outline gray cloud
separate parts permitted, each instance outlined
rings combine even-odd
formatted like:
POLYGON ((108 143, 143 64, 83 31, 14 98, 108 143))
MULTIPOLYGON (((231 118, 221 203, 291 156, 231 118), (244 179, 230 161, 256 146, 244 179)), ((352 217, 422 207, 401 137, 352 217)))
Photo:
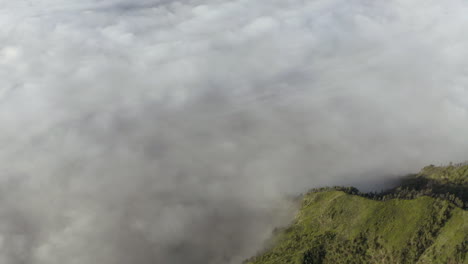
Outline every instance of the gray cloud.
POLYGON ((425 164, 464 160, 468 155, 468 93, 467 6, 463 1, 354 1, 331 0, 245 1, 190 0, 184 1, 132 1, 116 0, 68 2, 60 0, 0 1, 0 189, 0 263, 23 264, 58 264, 237 263, 259 250, 274 226, 284 224, 289 215, 283 196, 299 193, 318 185, 354 184, 362 188, 381 188, 389 176, 415 171, 425 164))

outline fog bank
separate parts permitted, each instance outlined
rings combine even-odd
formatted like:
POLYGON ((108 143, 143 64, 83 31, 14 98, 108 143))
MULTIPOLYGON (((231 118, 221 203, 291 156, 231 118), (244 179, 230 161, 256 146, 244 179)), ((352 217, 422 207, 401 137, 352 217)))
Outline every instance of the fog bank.
POLYGON ((75 2, 60 0, 0 1, 0 264, 155 264, 202 264, 238 263, 258 251, 274 226, 287 222, 288 210, 283 198, 318 186, 352 184, 364 189, 381 188, 391 176, 417 171, 421 166, 468 159, 468 34, 468 4, 461 0, 436 1, 298 0, 194 0, 180 1, 158 0, 86 0, 75 2))

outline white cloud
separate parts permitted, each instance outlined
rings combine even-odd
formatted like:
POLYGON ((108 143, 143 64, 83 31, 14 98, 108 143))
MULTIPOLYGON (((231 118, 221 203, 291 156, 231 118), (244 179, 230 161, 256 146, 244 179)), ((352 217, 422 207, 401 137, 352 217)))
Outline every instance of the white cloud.
POLYGON ((255 252, 272 227, 282 220, 273 206, 284 193, 296 193, 318 185, 355 183, 364 188, 381 181, 381 176, 408 172, 426 164, 467 159, 468 150, 467 51, 468 5, 462 0, 436 1, 369 1, 319 0, 307 2, 298 0, 252 1, 243 0, 137 1, 116 0, 71 2, 62 0, 0 1, 0 147, 1 177, 0 218, 5 219, 0 226, 1 243, 0 260, 9 263, 101 263, 105 264, 136 263, 220 263, 235 263, 255 252))

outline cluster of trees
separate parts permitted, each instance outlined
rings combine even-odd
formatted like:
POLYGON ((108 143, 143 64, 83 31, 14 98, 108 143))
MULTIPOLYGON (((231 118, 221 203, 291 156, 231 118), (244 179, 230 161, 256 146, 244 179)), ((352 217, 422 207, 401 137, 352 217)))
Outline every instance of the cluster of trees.
MULTIPOLYGON (((468 161, 464 161, 464 162, 455 163, 451 162, 449 164, 445 165, 441 165, 440 167, 451 167, 449 166, 458 167, 466 166, 468 165, 468 161)), ((436 167, 435 165, 431 165, 429 166, 436 167)))
MULTIPOLYGON (((326 232, 325 234, 317 236, 311 248, 304 253, 302 264, 312 264, 335 263, 370 263, 373 257, 370 253, 370 249, 383 249, 378 240, 382 238, 377 238, 370 240, 367 234, 361 233, 355 238, 351 240, 347 239, 332 232, 326 232)), ((379 262, 383 264, 387 262, 379 262)))
POLYGON ((445 200, 450 202, 456 206, 462 208, 468 208, 468 202, 465 202, 454 194, 450 193, 439 193, 435 192, 431 189, 419 189, 421 190, 406 188, 401 188, 396 191, 390 192, 385 192, 377 193, 373 192, 356 194, 364 197, 375 200, 381 200, 383 201, 393 199, 414 199, 423 196, 427 196, 438 199, 445 200))
POLYGON ((388 190, 383 190, 379 192, 362 192, 354 187, 343 187, 339 186, 316 188, 309 191, 309 193, 327 191, 333 190, 342 191, 348 194, 356 195, 374 200, 384 201, 392 199, 414 199, 423 196, 428 196, 434 198, 448 201, 456 206, 464 209, 468 209, 468 187, 460 185, 441 184, 435 180, 419 177, 407 177, 399 187, 388 190))
POLYGON ((432 165, 423 168, 419 174, 412 176, 418 176, 415 178, 421 178, 432 179, 440 184, 444 184, 464 186, 468 186, 468 164, 464 162, 465 163, 459 163, 454 165, 450 164, 449 166, 439 167, 432 165))
MULTIPOLYGON (((318 236, 314 242, 312 247, 303 253, 302 264, 321 264, 332 263, 336 264, 345 263, 361 264, 372 263, 386 264, 401 263, 416 263, 427 248, 432 244, 434 237, 430 232, 424 231, 426 229, 421 228, 416 237, 414 237, 402 251, 392 251, 382 246, 381 241, 384 239, 380 236, 371 237, 366 233, 361 233, 355 238, 351 240, 345 238, 333 232, 328 232, 322 235, 318 236)), ((457 245, 454 254, 447 259, 448 263, 462 263, 466 256, 467 247, 467 243, 465 242, 460 245, 457 245)))

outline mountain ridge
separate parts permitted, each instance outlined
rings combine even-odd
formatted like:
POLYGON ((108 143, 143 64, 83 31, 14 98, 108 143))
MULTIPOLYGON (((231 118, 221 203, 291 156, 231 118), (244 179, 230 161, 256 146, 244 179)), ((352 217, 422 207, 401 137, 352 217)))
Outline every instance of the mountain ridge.
POLYGON ((298 198, 300 209, 289 227, 277 229, 274 233, 266 250, 244 262, 250 264, 283 264, 370 263, 416 263, 467 264, 468 234, 467 190, 468 186, 468 164, 452 165, 444 166, 427 166, 418 173, 403 177, 398 187, 378 193, 362 193, 354 187, 330 187, 314 189, 298 198))

